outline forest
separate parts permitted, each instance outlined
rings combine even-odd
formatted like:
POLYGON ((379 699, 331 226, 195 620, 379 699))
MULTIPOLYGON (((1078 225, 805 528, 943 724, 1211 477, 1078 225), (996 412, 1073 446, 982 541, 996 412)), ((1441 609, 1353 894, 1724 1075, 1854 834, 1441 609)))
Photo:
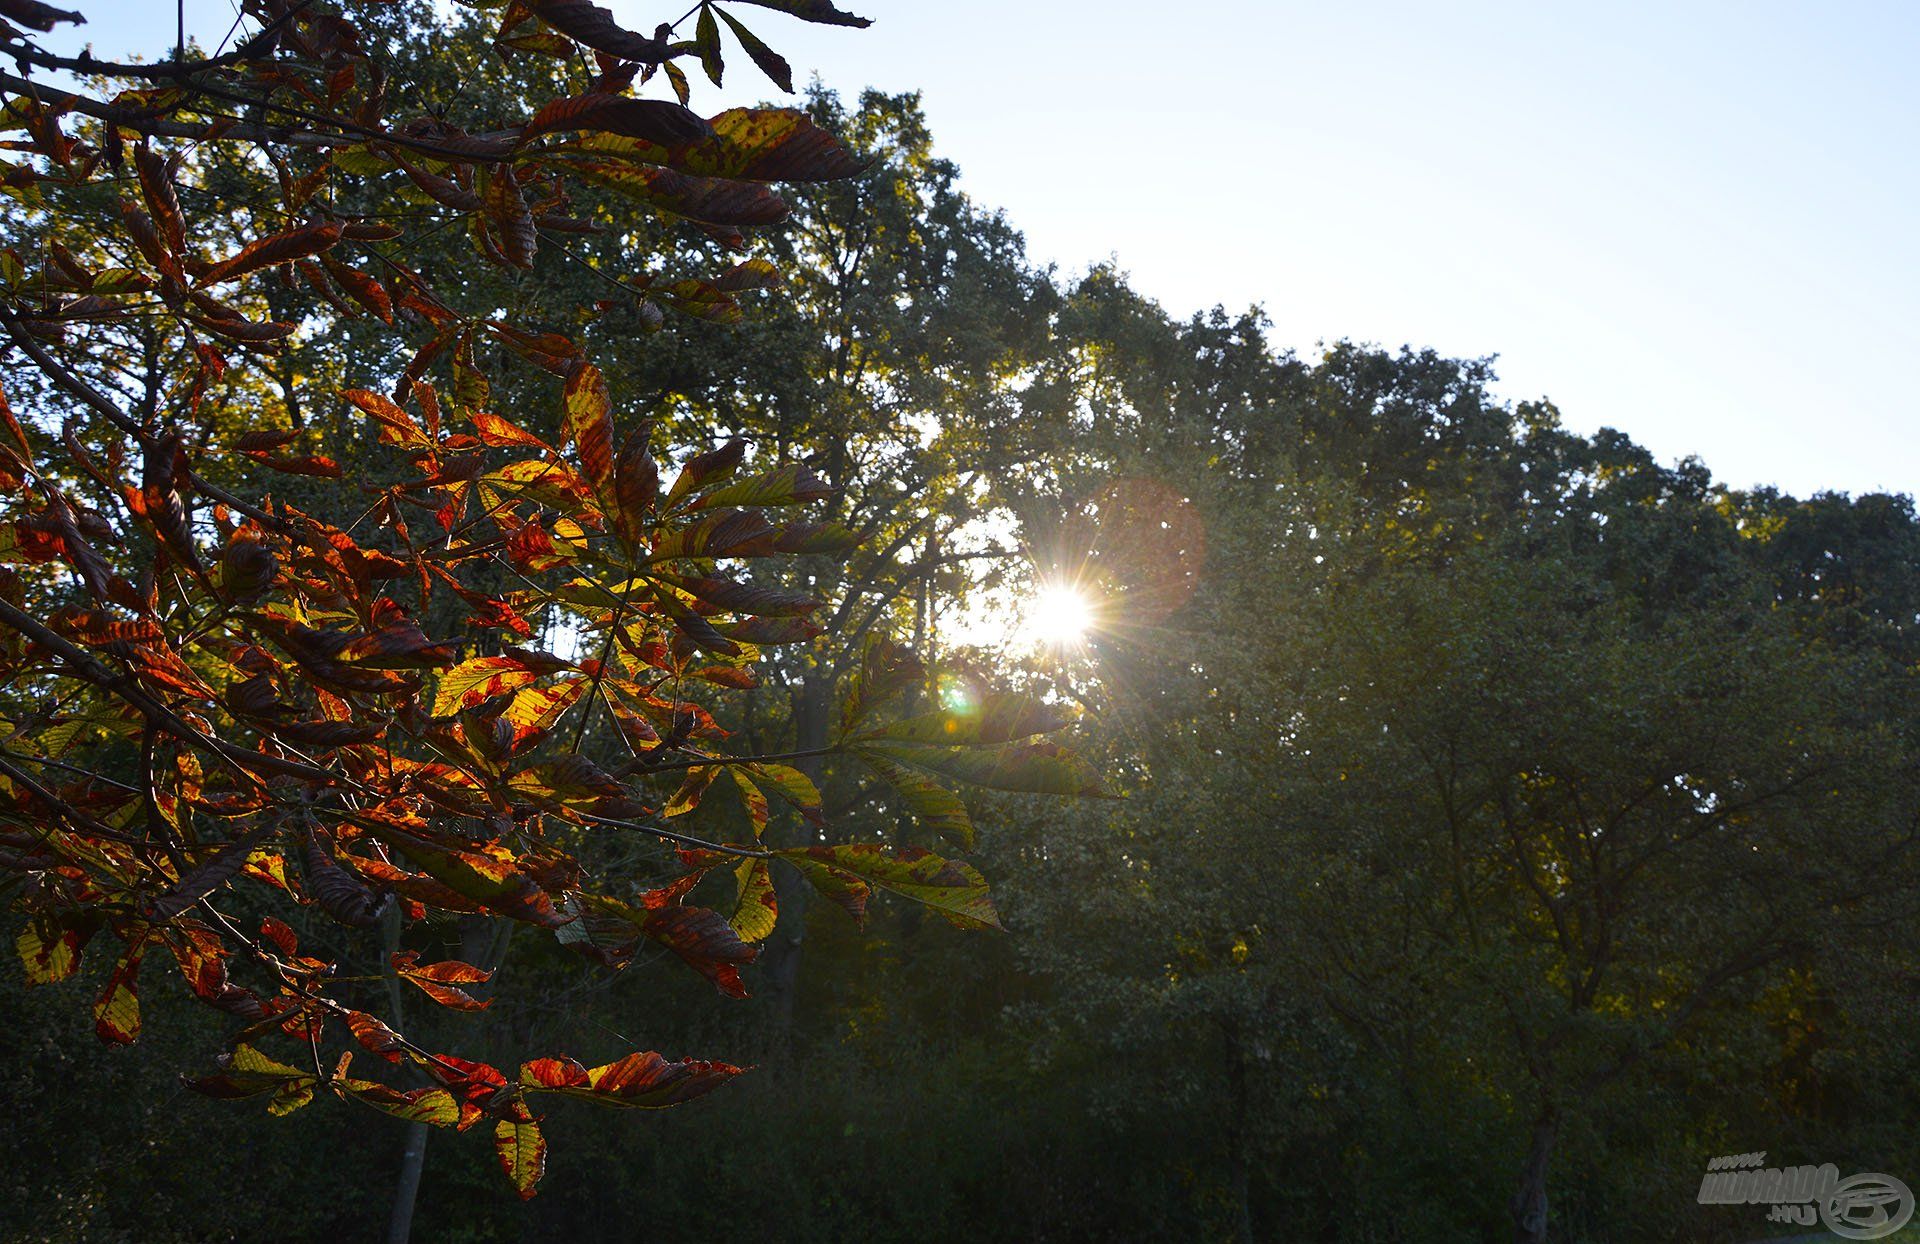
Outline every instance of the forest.
POLYGON ((1696 459, 1665 464, 1621 432, 1574 433, 1552 404, 1496 398, 1495 362, 1341 340, 1308 357, 1276 346, 1260 309, 1172 316, 1112 265, 1069 273, 1029 258, 1017 221, 964 194, 917 97, 797 84, 775 48, 793 18, 858 28, 819 0, 709 5, 647 38, 578 0, 471 6, 245 0, 256 38, 139 78, 30 51, 58 9, 0 0, 7 149, 0 163, 0 891, 18 958, 2 971, 0 1237, 52 1241, 1008 1240, 1745 1241, 1770 1231, 1765 1205, 1700 1204, 1708 1164, 1733 1153, 1919 1178, 1920 532, 1911 496, 1731 489, 1696 459), (782 96, 763 113, 700 119, 698 93, 724 70, 782 96))

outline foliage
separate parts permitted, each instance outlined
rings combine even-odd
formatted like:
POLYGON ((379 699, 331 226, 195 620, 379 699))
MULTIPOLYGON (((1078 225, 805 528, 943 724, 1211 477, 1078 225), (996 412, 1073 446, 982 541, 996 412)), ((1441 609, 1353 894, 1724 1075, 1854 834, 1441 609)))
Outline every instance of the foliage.
MULTIPOLYGON (((666 440, 677 422, 610 380, 570 323, 618 314, 657 328, 668 309, 705 323, 739 318, 739 295, 780 281, 764 257, 681 276, 665 266, 747 246, 744 232, 787 215, 768 183, 843 182, 868 164, 801 110, 751 108, 703 118, 689 108, 688 59, 722 81, 722 28, 783 89, 791 72, 733 13, 702 3, 692 38, 630 32, 584 0, 510 3, 491 29, 492 51, 537 85, 486 116, 404 74, 445 32, 417 11, 248 0, 243 41, 207 57, 125 65, 52 56, 16 25, 0 23, 0 48, 30 74, 62 70, 88 75, 80 94, 5 73, 10 221, 29 243, 0 252, 9 403, 1 399, 0 638, 11 730, 0 764, 0 849, 28 980, 51 985, 98 959, 110 965, 93 1012, 102 1041, 131 1044, 143 1031, 142 985, 170 959, 194 997, 243 1024, 197 1091, 290 1113, 327 1094, 418 1124, 490 1130, 514 1191, 530 1197, 546 1165, 539 1111, 554 1097, 656 1109, 710 1093, 742 1068, 631 1051, 592 1069, 566 1057, 530 1057, 514 1073, 416 1040, 398 1013, 403 982, 452 1012, 485 1011, 497 955, 426 961, 406 930, 527 926, 613 969, 654 944, 736 997, 790 880, 802 877, 858 917, 875 887, 927 905, 963 928, 999 927, 983 877, 960 859, 883 841, 763 842, 773 800, 822 825, 822 794, 795 762, 855 754, 964 849, 972 839, 952 784, 1057 793, 1098 790, 1091 770, 1046 736, 1068 723, 1022 702, 987 699, 934 742, 897 697, 921 679, 911 659, 834 594, 768 583, 755 564, 843 562, 877 533, 810 510, 845 493, 851 467, 820 476, 783 440, 690 450, 666 440), (867 674, 838 734, 796 750, 742 749, 729 722, 767 650, 824 636, 863 651, 867 674), (534 296, 551 268, 585 266, 602 296, 584 308, 534 296), (731 837, 693 832, 715 789, 742 805, 731 837), (637 887, 620 835, 677 848, 637 887), (693 227, 698 249, 662 240, 654 215, 693 227), (634 274, 616 278, 573 248, 584 238, 634 274), (325 916, 304 938, 270 907, 325 916), (413 1077, 407 1085, 360 1078, 354 1064, 413 1077), (372 932, 384 926, 385 956, 366 974, 372 932), (675 100, 634 95, 658 81, 675 100)), ((766 5, 816 23, 864 25, 827 3, 766 5)), ((72 16, 12 3, 6 17, 36 30, 72 16)))

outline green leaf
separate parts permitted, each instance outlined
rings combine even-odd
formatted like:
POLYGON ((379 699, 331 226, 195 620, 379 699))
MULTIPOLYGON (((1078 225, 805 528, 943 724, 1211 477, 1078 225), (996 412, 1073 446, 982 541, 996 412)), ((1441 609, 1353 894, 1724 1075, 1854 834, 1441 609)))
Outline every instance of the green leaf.
POLYGON ((813 781, 803 771, 784 764, 761 762, 731 766, 737 774, 743 774, 762 790, 786 803, 815 825, 824 825, 822 798, 813 781))
POLYGON ((1014 742, 991 747, 927 747, 884 740, 868 740, 854 748, 855 752, 875 753, 969 785, 1013 792, 1110 798, 1115 796, 1105 790, 1091 766, 1065 747, 1047 742, 1014 742))
POLYGON ((870 635, 863 646, 860 663, 854 672, 842 710, 842 728, 851 731, 870 714, 925 677, 925 668, 912 652, 885 635, 875 633, 870 635))
MULTIPOLYGON (((801 867, 818 886, 817 872, 839 873, 931 907, 960 928, 1002 928, 983 877, 969 865, 916 848, 893 849, 880 844, 865 843, 788 849, 775 854, 801 867)), ((822 886, 824 893, 845 905, 845 899, 822 886)), ((833 883, 844 890, 844 882, 833 883)))
POLYGON ((738 481, 703 495, 690 506, 690 510, 702 510, 725 506, 782 506, 808 503, 829 496, 834 490, 804 465, 791 463, 764 474, 738 481))
POLYGON ((791 94, 793 90, 791 67, 785 59, 775 52, 730 14, 720 9, 720 14, 757 67, 784 92, 791 94))
POLYGON ((649 560, 656 562, 679 558, 712 558, 769 556, 775 552, 773 540, 776 530, 761 514, 752 510, 725 510, 708 513, 696 523, 661 533, 655 540, 649 560))
POLYGON ((288 1114, 311 1102, 317 1081, 312 1074, 269 1058, 249 1044, 241 1043, 222 1059, 223 1070, 215 1075, 183 1079, 188 1087, 214 1098, 233 1099, 272 1094, 268 1110, 275 1115, 288 1114))
POLYGON ((736 867, 737 897, 729 922, 741 941, 750 943, 759 942, 771 935, 777 922, 777 907, 768 862, 762 859, 745 859, 736 867))
POLYGON ((876 752, 854 748, 855 755, 902 797, 918 820, 931 831, 970 849, 975 841, 975 831, 964 803, 959 796, 921 773, 876 752))
POLYGON ((719 32, 713 14, 712 6, 703 4, 700 8, 694 41, 699 53, 704 71, 715 86, 721 86, 724 67, 719 32))

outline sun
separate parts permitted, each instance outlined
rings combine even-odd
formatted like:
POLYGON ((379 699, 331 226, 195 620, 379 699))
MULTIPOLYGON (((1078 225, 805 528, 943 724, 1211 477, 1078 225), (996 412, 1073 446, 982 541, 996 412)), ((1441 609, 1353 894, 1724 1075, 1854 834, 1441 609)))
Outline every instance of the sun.
POLYGON ((1023 623, 1024 630, 1034 642, 1053 647, 1068 647, 1081 643, 1094 624, 1094 611, 1088 598, 1075 587, 1055 584, 1041 587, 1028 602, 1023 623))

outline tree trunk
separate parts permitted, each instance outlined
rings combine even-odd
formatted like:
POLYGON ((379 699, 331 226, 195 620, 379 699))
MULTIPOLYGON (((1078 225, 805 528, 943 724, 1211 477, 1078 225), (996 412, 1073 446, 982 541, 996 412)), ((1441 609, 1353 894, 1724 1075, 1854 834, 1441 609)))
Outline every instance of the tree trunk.
MULTIPOLYGON (((760 985, 768 1009, 770 1062, 783 1060, 789 1051, 798 987, 802 945, 811 891, 804 878, 790 867, 774 867, 772 873, 777 909, 776 927, 764 947, 760 985)), ((816 669, 807 674, 794 704, 796 750, 807 751, 826 747, 829 741, 832 680, 828 670, 816 669)), ((796 765, 818 785, 824 768, 818 756, 799 760, 796 765)))
POLYGON ((1557 1119, 1551 1106, 1544 1106, 1534 1125, 1528 1154, 1519 1187, 1510 1206, 1510 1212, 1514 1222, 1516 1244, 1544 1244, 1547 1239, 1548 1215, 1547 1174, 1553 1146, 1557 1137, 1557 1119))
MULTIPOLYGON (((407 1125, 399 1175, 391 1209, 386 1239, 388 1244, 408 1244, 418 1191, 423 1171, 429 1128, 428 1124, 415 1122, 407 1125)), ((385 952, 388 959, 399 949, 402 920, 400 903, 390 901, 385 912, 384 929, 385 952)), ((404 1030, 403 1001, 399 977, 384 963, 391 1021, 395 1028, 404 1030)))
POLYGON ((1228 1147, 1230 1188, 1235 1214, 1235 1237, 1238 1244, 1253 1244, 1254 1238, 1250 1201, 1249 1112, 1247 1067, 1239 1033, 1239 1024, 1228 1025, 1226 1038, 1229 1103, 1228 1147))
MULTIPOLYGON (((400 1170, 386 1236, 387 1244, 408 1244, 423 1171, 430 1128, 426 1123, 411 1123, 407 1125, 400 1170)), ((511 923, 478 916, 461 919, 461 959, 497 974, 495 980, 463 986, 471 994, 485 1001, 491 992, 515 927, 511 923)), ((386 971, 392 1020, 395 1028, 403 1028, 403 994, 398 976, 387 966, 386 971)), ((389 957, 399 949, 401 927, 399 903, 389 904, 386 927, 386 950, 389 957)))
POLYGON ((399 1180, 394 1197, 387 1235, 387 1244, 408 1244, 417 1195, 424 1167, 425 1151, 430 1128, 426 1123, 408 1123, 399 1180))

